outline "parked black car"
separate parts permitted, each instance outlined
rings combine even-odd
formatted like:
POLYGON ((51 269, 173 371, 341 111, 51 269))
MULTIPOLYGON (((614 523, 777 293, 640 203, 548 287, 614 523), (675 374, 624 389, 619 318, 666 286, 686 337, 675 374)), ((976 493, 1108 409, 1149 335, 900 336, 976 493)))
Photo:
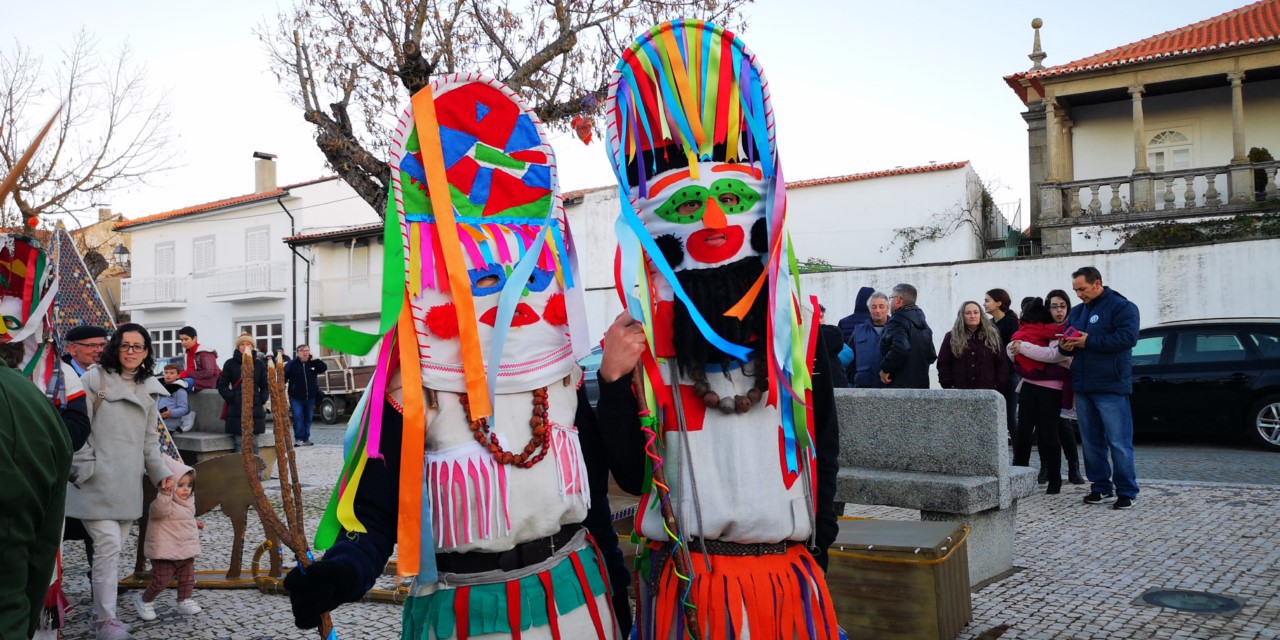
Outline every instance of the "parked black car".
POLYGON ((1280 318, 1263 319, 1215 319, 1173 322, 1141 330, 1139 340, 1133 351, 1133 395, 1131 400, 1136 431, 1152 433, 1185 432, 1211 433, 1244 432, 1255 442, 1268 449, 1280 451, 1280 318))

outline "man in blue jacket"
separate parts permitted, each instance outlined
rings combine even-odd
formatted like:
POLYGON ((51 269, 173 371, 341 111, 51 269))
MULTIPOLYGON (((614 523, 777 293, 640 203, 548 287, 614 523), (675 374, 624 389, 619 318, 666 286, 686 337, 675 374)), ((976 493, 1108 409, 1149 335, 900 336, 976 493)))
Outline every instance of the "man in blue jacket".
POLYGON ((888 296, 880 291, 868 294, 868 300, 865 304, 868 310, 868 320, 851 326, 851 335, 847 342, 853 351, 853 361, 848 365, 846 374, 852 388, 884 388, 879 376, 881 362, 880 341, 889 318, 889 303, 888 296))
POLYGON ((327 364, 321 360, 313 358, 308 345, 301 345, 296 350, 296 357, 285 364, 284 373, 287 384, 292 416, 295 446, 311 446, 310 435, 316 399, 319 395, 318 382, 318 374, 327 372, 327 364))
POLYGON ((1060 344, 1061 351, 1072 356, 1071 374, 1083 448, 1086 474, 1092 485, 1092 492, 1083 499, 1086 504, 1100 504, 1114 501, 1113 509, 1131 509, 1138 495, 1132 438, 1133 424, 1129 398, 1132 390, 1131 351, 1138 339, 1140 320, 1138 308, 1119 293, 1104 285, 1099 270, 1090 266, 1073 272, 1073 289, 1082 302, 1070 311, 1060 344))

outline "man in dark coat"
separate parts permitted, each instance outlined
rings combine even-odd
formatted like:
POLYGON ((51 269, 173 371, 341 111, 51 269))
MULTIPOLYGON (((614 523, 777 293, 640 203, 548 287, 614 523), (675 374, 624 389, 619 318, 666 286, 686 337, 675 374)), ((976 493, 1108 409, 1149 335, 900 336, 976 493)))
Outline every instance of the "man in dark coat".
POLYGON ((882 359, 880 371, 881 382, 888 388, 929 389, 929 367, 937 358, 932 332, 926 321, 924 312, 916 305, 917 290, 910 284, 900 284, 894 287, 891 302, 893 313, 881 337, 880 348, 882 359))
POLYGON ((316 400, 319 396, 318 375, 327 371, 327 364, 322 360, 313 358, 309 345, 301 345, 296 350, 296 358, 290 360, 285 364, 284 371, 292 413, 295 446, 311 446, 310 435, 316 400))
POLYGON ((1104 285, 1100 271, 1092 266, 1082 268, 1073 273, 1073 288, 1082 303, 1070 310, 1059 346, 1064 354, 1073 356, 1071 375, 1083 448, 1086 475, 1092 484, 1091 491, 1083 500, 1088 504, 1114 503, 1111 508, 1123 510, 1132 508, 1139 492, 1134 461, 1132 413, 1129 400, 1132 392, 1132 350, 1138 340, 1140 316, 1137 306, 1119 293, 1104 285))
MULTIPOLYGON (((265 362, 256 356, 253 338, 247 334, 242 334, 236 340, 236 354, 225 362, 217 381, 217 388, 225 403, 225 432, 233 436, 233 448, 236 452, 240 449, 242 430, 241 418, 242 386, 242 353, 253 353, 254 370, 253 374, 254 384, 253 412, 254 418, 253 434, 258 435, 265 433, 265 404, 269 396, 265 362)), ((259 446, 255 438, 254 451, 256 454, 259 446)))

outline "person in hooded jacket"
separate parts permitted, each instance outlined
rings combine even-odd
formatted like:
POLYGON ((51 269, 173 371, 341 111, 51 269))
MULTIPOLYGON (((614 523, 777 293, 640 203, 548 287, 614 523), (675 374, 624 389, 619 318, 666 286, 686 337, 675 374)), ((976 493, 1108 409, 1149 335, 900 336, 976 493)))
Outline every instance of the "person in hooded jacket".
POLYGON ((854 336, 854 330, 856 326, 869 322, 871 317, 868 303, 874 292, 873 287, 860 287, 859 292, 856 297, 854 312, 838 320, 838 326, 841 332, 843 342, 851 344, 854 336))
POLYGON ((916 305, 917 289, 908 283, 894 286, 891 300, 892 314, 881 337, 880 348, 881 355, 880 380, 888 388, 929 389, 929 368, 938 357, 933 342, 932 331, 927 323, 924 312, 916 305))
MULTIPOLYGON (((216 385, 219 393, 226 403, 224 408, 225 432, 233 436, 233 451, 239 451, 242 437, 241 411, 242 395, 242 353, 253 354, 254 369, 253 374, 254 385, 253 414, 254 419, 253 434, 258 435, 265 433, 265 404, 269 397, 265 362, 256 355, 253 337, 247 334, 241 334, 236 341, 236 355, 230 358, 224 363, 216 385)), ((257 453, 259 447, 255 437, 254 453, 257 453)))
POLYGON ((196 519, 194 490, 196 475, 195 470, 171 458, 165 457, 165 464, 178 480, 173 487, 159 491, 149 508, 149 519, 143 551, 152 564, 152 581, 144 592, 134 594, 134 605, 140 619, 148 622, 157 618, 154 606, 155 598, 167 588, 171 580, 177 579, 177 594, 176 611, 182 615, 194 615, 203 611, 192 596, 195 583, 194 561, 200 552, 199 531, 204 525, 196 519))

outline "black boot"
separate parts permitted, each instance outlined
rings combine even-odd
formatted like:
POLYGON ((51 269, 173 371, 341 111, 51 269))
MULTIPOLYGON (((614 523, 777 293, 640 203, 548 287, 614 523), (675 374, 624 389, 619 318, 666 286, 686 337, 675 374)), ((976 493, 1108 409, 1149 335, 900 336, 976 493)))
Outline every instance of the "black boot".
POLYGON ((1038 484, 1046 484, 1049 480, 1047 471, 1044 467, 1040 467, 1037 480, 1038 484))

